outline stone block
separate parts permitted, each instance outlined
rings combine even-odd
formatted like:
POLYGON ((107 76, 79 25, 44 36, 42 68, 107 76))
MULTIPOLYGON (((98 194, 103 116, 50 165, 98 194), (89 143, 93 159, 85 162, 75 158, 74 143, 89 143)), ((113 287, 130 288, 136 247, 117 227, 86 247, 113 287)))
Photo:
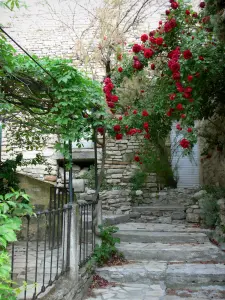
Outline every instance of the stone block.
POLYGON ((57 176, 50 175, 46 175, 45 177, 44 175, 44 181, 56 182, 57 180, 57 176))
POLYGON ((200 219, 200 216, 198 214, 192 213, 187 213, 186 220, 187 222, 192 223, 199 223, 200 219))
POLYGON ((198 200, 204 198, 204 196, 208 193, 204 190, 201 190, 197 192, 191 197, 195 200, 198 200))
POLYGON ((178 210, 177 212, 173 212, 172 215, 172 219, 175 220, 182 220, 186 218, 186 216, 185 212, 181 211, 179 212, 178 210))
POLYGON ((80 193, 84 192, 85 188, 85 184, 83 179, 73 179, 72 182, 74 190, 74 192, 82 192, 80 193))

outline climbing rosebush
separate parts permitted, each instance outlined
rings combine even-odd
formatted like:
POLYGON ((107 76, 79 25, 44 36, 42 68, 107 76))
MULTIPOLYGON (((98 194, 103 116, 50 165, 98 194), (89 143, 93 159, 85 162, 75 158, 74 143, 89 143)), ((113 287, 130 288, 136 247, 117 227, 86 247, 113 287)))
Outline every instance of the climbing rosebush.
POLYGON ((169 8, 165 12, 165 21, 160 21, 157 30, 142 34, 139 42, 132 45, 127 53, 122 54, 123 59, 118 61, 118 65, 109 77, 105 78, 103 88, 108 106, 114 116, 111 133, 118 141, 125 136, 140 136, 143 140, 143 146, 138 153, 134 156, 134 160, 146 168, 149 163, 153 167, 155 161, 155 168, 167 169, 165 176, 173 177, 169 163, 169 153, 166 146, 166 140, 169 135, 172 124, 176 122, 176 129, 180 137, 178 144, 183 150, 184 155, 190 153, 198 135, 194 127, 194 121, 209 118, 219 111, 219 108, 222 104, 222 98, 216 87, 218 80, 224 72, 225 61, 224 52, 224 45, 217 39, 209 25, 210 17, 205 15, 205 2, 199 4, 200 13, 193 11, 192 7, 183 2, 170 0, 169 8))

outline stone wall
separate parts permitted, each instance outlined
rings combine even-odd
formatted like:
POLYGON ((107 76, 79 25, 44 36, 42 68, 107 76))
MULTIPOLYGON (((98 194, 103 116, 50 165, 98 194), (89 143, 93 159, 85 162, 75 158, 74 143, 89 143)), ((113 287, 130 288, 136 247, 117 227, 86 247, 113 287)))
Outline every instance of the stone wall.
MULTIPOLYGON (((203 215, 205 212, 204 205, 204 201, 206 201, 207 196, 214 197, 218 207, 217 221, 215 225, 214 231, 211 232, 211 236, 218 242, 223 242, 224 244, 225 238, 225 200, 224 198, 218 199, 215 198, 215 195, 207 193, 207 191, 203 190, 201 190, 194 194, 192 198, 195 203, 193 205, 189 206, 187 210, 186 211, 186 219, 188 223, 197 223, 203 225, 201 226, 205 226, 204 222, 203 221, 203 215)), ((212 212, 213 217, 215 213, 212 212)))

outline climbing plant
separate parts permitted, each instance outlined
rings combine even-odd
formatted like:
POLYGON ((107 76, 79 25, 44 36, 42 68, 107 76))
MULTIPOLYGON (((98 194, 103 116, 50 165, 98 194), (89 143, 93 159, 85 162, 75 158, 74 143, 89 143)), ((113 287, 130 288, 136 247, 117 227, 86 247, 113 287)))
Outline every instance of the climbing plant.
POLYGON ((182 0, 178 2, 171 0, 169 4, 170 6, 165 12, 165 21, 160 21, 157 29, 141 35, 140 42, 130 45, 128 51, 122 55, 123 59, 119 61, 111 76, 106 77, 104 81, 104 90, 106 101, 114 117, 109 130, 118 141, 126 136, 143 136, 142 148, 134 155, 134 160, 144 169, 149 165, 152 171, 158 171, 165 179, 166 184, 175 186, 173 175, 170 165, 170 156, 166 144, 172 124, 176 122, 176 129, 180 136, 177 146, 183 148, 183 155, 189 155, 197 138, 197 133, 194 127, 195 120, 210 119, 215 113, 223 115, 224 107, 224 87, 217 91, 218 81, 222 80, 224 72, 225 49, 223 43, 217 39, 209 26, 209 17, 205 15, 205 2, 200 2, 200 13, 195 12, 190 5, 183 2, 182 0))
POLYGON ((92 137, 92 128, 102 123, 101 119, 105 114, 104 103, 100 84, 92 80, 74 68, 71 61, 62 59, 53 59, 46 57, 40 59, 36 58, 43 67, 50 74, 47 74, 33 61, 25 55, 18 54, 14 48, 8 43, 4 37, 0 37, 0 50, 1 54, 0 59, 0 112, 4 117, 4 119, 13 135, 11 135, 11 143, 16 144, 23 148, 25 144, 28 150, 36 149, 42 144, 45 137, 50 134, 54 134, 59 136, 60 142, 57 147, 63 151, 63 142, 69 140, 78 142, 84 137, 88 139, 92 137))

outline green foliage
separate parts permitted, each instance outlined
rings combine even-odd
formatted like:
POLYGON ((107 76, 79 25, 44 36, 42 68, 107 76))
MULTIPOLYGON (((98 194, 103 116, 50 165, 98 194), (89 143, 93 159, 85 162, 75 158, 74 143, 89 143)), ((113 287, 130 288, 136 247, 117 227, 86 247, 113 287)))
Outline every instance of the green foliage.
POLYGON ((3 195, 9 192, 11 188, 15 189, 16 190, 18 189, 18 185, 19 181, 17 176, 16 174, 16 170, 17 166, 21 165, 22 157, 22 155, 18 155, 15 159, 16 160, 11 160, 9 159, 3 162, 0 162, 0 195, 3 195))
POLYGON ((224 1, 218 0, 205 0, 206 6, 205 15, 208 16, 209 14, 210 18, 210 24, 214 31, 223 42, 225 41, 225 5, 224 1))
POLYGON ((202 187, 208 192, 206 193, 208 193, 212 195, 213 195, 214 198, 218 200, 222 198, 225 198, 225 187, 209 186, 210 185, 202 187))
POLYGON ((107 227, 103 227, 102 225, 99 226, 100 232, 100 237, 102 242, 100 246, 98 245, 96 246, 93 257, 95 261, 98 266, 101 266, 108 262, 113 256, 117 255, 122 257, 122 254, 118 252, 117 248, 115 247, 116 243, 120 243, 120 239, 113 236, 113 234, 117 232, 118 231, 118 227, 112 226, 107 227))
POLYGON ((219 207, 217 203, 217 199, 212 195, 210 194, 206 194, 202 200, 202 212, 201 217, 205 225, 210 228, 213 228, 220 223, 219 212, 219 207))
POLYGON ((147 173, 141 170, 136 170, 135 174, 130 178, 130 181, 132 190, 136 191, 137 190, 141 189, 143 186, 147 177, 147 173))
POLYGON ((43 138, 50 134, 55 134, 60 138, 57 147, 68 159, 69 155, 67 144, 69 140, 79 142, 82 138, 91 139, 93 135, 93 128, 103 123, 102 119, 105 115, 105 105, 100 84, 92 80, 74 68, 70 60, 44 57, 40 58, 35 57, 44 68, 50 73, 52 77, 47 74, 28 57, 17 53, 16 51, 4 38, 0 37, 0 106, 1 104, 0 114, 4 115, 4 119, 10 118, 10 122, 6 122, 13 134, 13 138, 10 143, 16 144, 23 149, 25 145, 28 150, 34 150, 40 147, 43 143, 43 138))
POLYGON ((11 10, 12 10, 16 7, 17 8, 19 8, 21 4, 20 0, 1 0, 0 2, 0 6, 2 6, 7 8, 11 10))
POLYGON ((16 242, 17 238, 16 232, 20 230, 22 222, 21 221, 21 217, 25 215, 32 215, 32 208, 29 203, 29 199, 28 195, 23 192, 13 190, 12 192, 4 195, 0 195, 0 300, 4 300, 8 299, 12 300, 16 299, 16 292, 11 286, 10 276, 11 266, 8 253, 7 252, 7 247, 10 242, 16 242))

